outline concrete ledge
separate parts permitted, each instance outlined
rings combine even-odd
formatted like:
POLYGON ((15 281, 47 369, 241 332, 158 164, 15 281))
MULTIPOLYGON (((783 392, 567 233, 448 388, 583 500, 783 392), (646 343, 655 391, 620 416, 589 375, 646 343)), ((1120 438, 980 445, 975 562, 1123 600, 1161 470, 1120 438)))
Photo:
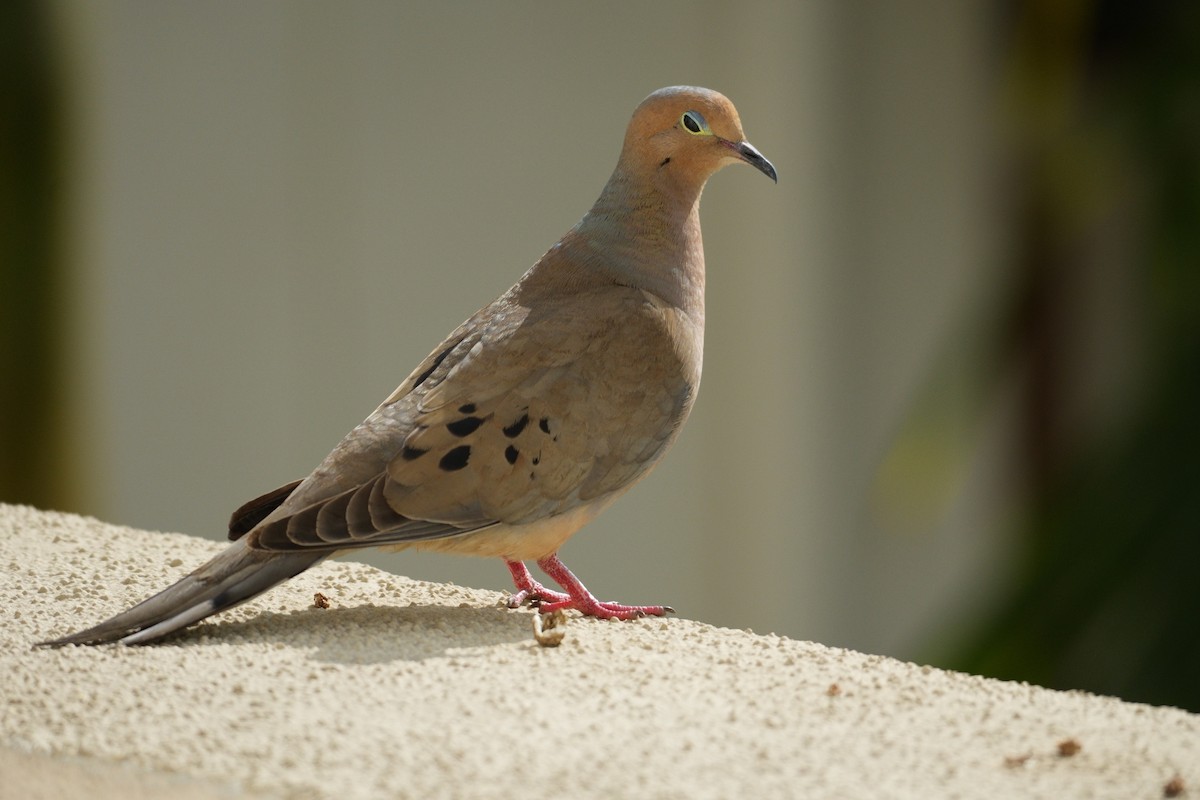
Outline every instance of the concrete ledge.
POLYGON ((1178 776, 1188 796, 1200 794, 1200 715, 977 677, 746 631, 720 629, 682 618, 618 623, 570 618, 561 647, 540 647, 533 639, 530 612, 505 610, 497 593, 410 580, 354 563, 328 563, 161 646, 31 650, 31 643, 94 623, 160 589, 219 549, 220 544, 177 534, 143 532, 70 515, 0 505, 0 704, 0 797, 29 797, 494 797, 1117 798, 1163 798, 1167 783, 1178 776), (328 609, 312 606, 317 591, 329 599, 328 609))

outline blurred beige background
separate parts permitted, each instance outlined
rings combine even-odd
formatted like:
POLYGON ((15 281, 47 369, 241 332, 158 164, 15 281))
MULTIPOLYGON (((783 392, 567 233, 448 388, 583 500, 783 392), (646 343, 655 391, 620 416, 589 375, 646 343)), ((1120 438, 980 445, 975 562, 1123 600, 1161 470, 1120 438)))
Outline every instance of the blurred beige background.
MULTIPOLYGON (((989 602, 1009 563, 1000 548, 1000 532, 1011 523, 1011 403, 999 396, 980 427, 967 432, 967 399, 952 380, 938 394, 943 431, 962 438, 953 484, 944 495, 880 491, 880 469, 930 372, 946 366, 946 345, 1001 282, 1003 229, 996 208, 996 143, 989 111, 995 79, 988 3, 851 4, 830 0, 799 3, 493 4, 79 2, 54 5, 66 59, 70 303, 70 428, 82 510, 113 522, 220 538, 228 512, 251 496, 303 475, 455 325, 510 284, 591 205, 613 166, 629 114, 646 93, 666 84, 693 83, 721 90, 738 105, 748 136, 780 169, 778 187, 748 169, 729 169, 710 182, 702 210, 709 275, 707 351, 700 398, 684 436, 657 472, 563 549, 564 559, 601 598, 673 604, 686 617, 906 657, 989 602)), ((403 553, 363 559, 410 576, 505 589, 509 579, 502 564, 403 553)))

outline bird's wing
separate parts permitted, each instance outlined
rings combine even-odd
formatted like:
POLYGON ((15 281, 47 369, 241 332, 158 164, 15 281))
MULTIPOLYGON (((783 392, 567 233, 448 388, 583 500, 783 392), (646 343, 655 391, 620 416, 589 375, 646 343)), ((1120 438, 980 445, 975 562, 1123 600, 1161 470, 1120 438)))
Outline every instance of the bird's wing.
POLYGON ((697 377, 689 374, 675 338, 681 334, 676 312, 642 291, 612 284, 564 292, 523 305, 520 285, 457 329, 372 415, 347 436, 312 475, 293 489, 284 486, 236 511, 234 520, 262 519, 247 535, 250 547, 267 550, 341 549, 454 537, 499 523, 517 525, 555 516, 628 487, 649 469, 669 444, 690 407, 697 377))

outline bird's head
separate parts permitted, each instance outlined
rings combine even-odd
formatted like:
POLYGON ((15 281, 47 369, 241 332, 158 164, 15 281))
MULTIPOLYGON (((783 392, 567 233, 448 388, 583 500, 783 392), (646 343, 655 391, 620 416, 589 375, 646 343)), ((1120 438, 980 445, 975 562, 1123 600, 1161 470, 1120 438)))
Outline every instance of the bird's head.
POLYGON ((635 174, 653 177, 654 182, 699 190, 711 175, 728 164, 739 162, 749 164, 777 182, 776 168, 745 137, 737 111, 731 102, 720 93, 700 87, 677 86, 660 89, 648 96, 635 110, 627 130, 621 160, 635 174))

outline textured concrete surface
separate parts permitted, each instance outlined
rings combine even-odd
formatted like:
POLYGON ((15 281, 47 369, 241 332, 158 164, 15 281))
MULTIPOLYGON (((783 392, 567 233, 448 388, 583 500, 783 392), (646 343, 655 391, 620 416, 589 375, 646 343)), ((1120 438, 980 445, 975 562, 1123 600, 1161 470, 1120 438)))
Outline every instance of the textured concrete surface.
POLYGON ((1187 797, 1200 793, 1200 715, 976 677, 813 644, 675 619, 620 623, 570 618, 561 647, 541 647, 533 639, 530 612, 504 610, 500 594, 410 580, 351 563, 326 563, 252 602, 157 646, 33 650, 31 643, 86 626, 143 598, 206 559, 220 545, 183 535, 139 531, 68 515, 0 505, 0 708, 0 797, 295 797, 299 798, 490 797, 1121 798, 1163 798, 1168 782, 1178 777, 1187 797), (313 607, 317 591, 329 598, 328 609, 313 607))

